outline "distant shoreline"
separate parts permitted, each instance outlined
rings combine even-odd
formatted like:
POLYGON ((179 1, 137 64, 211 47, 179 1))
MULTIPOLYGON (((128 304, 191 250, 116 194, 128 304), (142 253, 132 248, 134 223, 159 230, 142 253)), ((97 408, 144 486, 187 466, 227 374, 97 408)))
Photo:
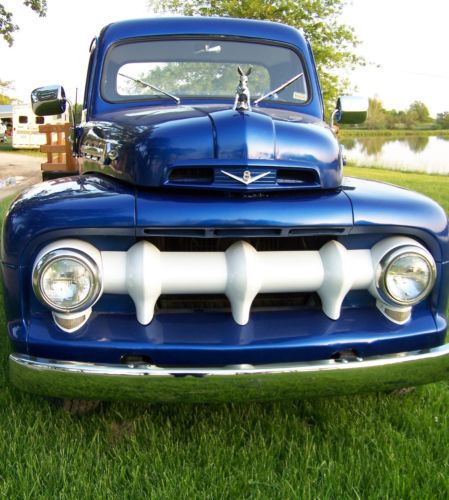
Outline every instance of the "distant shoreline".
POLYGON ((424 130, 406 129, 402 130, 390 129, 370 129, 340 128, 339 133, 339 137, 375 136, 383 136, 387 137, 390 136, 395 137, 418 136, 449 136, 449 129, 433 130, 424 130))

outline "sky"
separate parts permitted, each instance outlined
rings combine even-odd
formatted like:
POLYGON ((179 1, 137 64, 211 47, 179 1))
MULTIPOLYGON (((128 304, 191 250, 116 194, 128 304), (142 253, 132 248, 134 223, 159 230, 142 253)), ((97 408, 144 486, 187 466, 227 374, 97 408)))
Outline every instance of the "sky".
MULTIPOLYGON (((344 73, 356 90, 355 94, 379 98, 387 109, 406 109, 415 99, 424 102, 433 116, 442 111, 449 111, 449 34, 447 30, 449 15, 449 0, 352 0, 343 13, 342 22, 353 26, 361 43, 357 50, 369 62, 368 66, 344 73)), ((70 100, 74 100, 76 87, 80 101, 84 88, 90 42, 105 24, 119 20, 152 16, 147 0, 127 0, 123 2, 108 0, 48 0, 48 12, 46 17, 40 18, 18 0, 2 0, 6 8, 12 10, 20 30, 15 35, 15 42, 12 48, 0 40, 0 80, 14 80, 15 90, 11 95, 27 103, 31 90, 39 86, 62 83, 70 100)))

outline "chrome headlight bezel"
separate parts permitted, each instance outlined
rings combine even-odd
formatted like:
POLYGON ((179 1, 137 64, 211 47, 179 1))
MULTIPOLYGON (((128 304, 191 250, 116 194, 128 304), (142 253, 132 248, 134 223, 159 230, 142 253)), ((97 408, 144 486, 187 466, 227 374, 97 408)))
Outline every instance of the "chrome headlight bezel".
POLYGON ((59 248, 50 251, 39 257, 34 264, 32 274, 32 284, 34 292, 39 301, 54 311, 65 313, 72 313, 87 310, 98 300, 102 290, 102 280, 101 271, 95 260, 85 253, 77 249, 63 248, 59 248), (59 260, 72 260, 84 266, 92 275, 91 286, 89 292, 83 300, 75 305, 71 306, 62 306, 51 301, 46 294, 42 281, 47 268, 59 260))
POLYGON ((382 301, 388 304, 407 307, 415 305, 425 299, 431 291, 436 281, 436 264, 431 254, 426 250, 419 246, 407 245, 394 248, 383 256, 379 263, 376 275, 376 286, 377 292, 382 301), (408 256, 416 256, 424 260, 429 270, 429 280, 426 286, 419 295, 410 300, 402 300, 394 296, 388 288, 387 279, 389 270, 398 258, 402 258, 408 256))

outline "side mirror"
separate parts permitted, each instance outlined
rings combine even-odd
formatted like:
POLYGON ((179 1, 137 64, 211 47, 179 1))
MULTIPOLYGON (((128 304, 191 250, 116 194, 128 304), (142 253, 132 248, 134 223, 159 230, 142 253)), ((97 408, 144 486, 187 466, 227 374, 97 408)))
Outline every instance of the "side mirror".
POLYGON ((342 124, 358 124, 362 123, 366 120, 368 111, 369 102, 367 98, 354 96, 341 96, 337 99, 336 108, 332 116, 335 117, 335 122, 342 124))
POLYGON ((32 91, 31 96, 31 101, 33 112, 38 116, 58 115, 64 113, 66 108, 66 102, 65 92, 62 86, 58 85, 51 86, 41 87, 32 91))

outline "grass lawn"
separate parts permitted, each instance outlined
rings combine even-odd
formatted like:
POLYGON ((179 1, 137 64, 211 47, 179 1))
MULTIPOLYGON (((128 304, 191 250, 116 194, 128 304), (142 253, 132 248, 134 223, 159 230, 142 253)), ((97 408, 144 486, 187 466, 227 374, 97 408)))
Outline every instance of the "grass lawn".
POLYGON ((432 198, 440 204, 446 211, 449 215, 449 176, 435 175, 430 175, 422 173, 403 172, 372 167, 368 168, 364 167, 347 166, 344 171, 345 175, 357 177, 361 177, 375 179, 384 182, 400 185, 412 190, 418 191, 432 198))
MULTIPOLYGON (((306 401, 240 405, 168 405, 160 406, 114 403, 104 405, 97 414, 79 418, 68 415, 40 398, 21 393, 8 385, 6 370, 7 345, 4 336, 0 344, 3 362, 0 366, 0 498, 166 498, 170 499, 199 498, 266 498, 270 499, 303 498, 448 498, 449 491, 449 382, 443 382, 419 388, 405 395, 378 394, 306 401)), ((347 168, 346 174, 375 178, 416 189, 435 198, 449 211, 449 178, 362 168, 347 168)))
POLYGON ((46 155, 38 150, 36 149, 14 149, 11 144, 10 139, 8 139, 8 142, 4 143, 0 143, 0 153, 7 153, 24 154, 30 156, 41 157, 45 157, 46 155))

